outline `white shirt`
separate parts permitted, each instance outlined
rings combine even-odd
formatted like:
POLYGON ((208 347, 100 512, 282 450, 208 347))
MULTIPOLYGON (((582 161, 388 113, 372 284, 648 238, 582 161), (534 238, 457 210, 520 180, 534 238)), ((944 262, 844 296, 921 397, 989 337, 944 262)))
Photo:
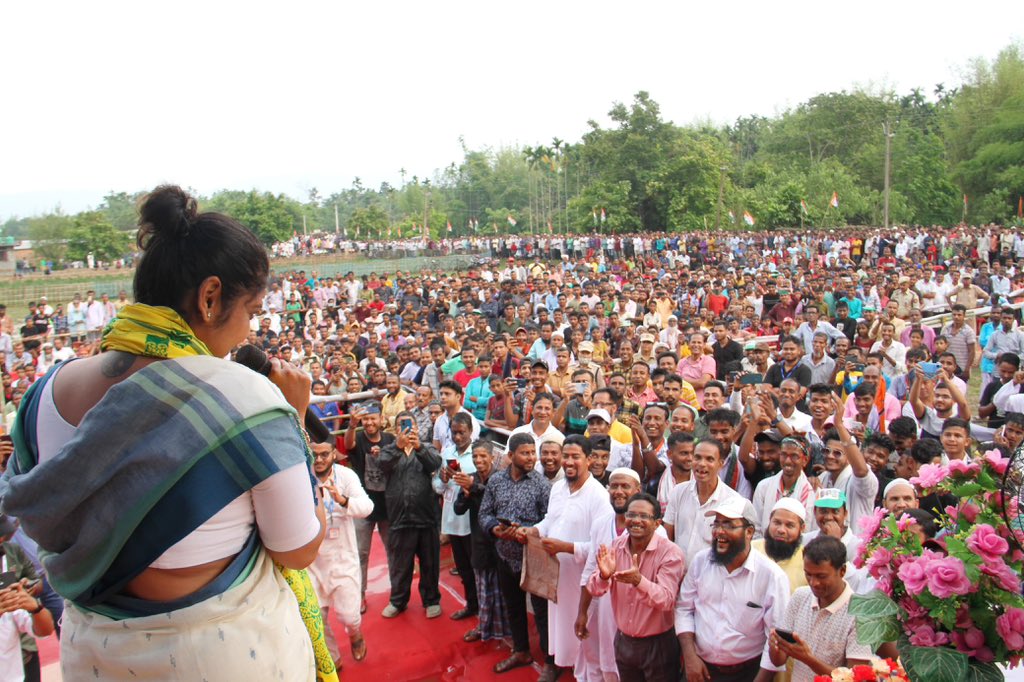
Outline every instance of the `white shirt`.
POLYGON ((788 579, 783 571, 764 554, 751 550, 742 566, 729 574, 727 567, 712 562, 710 549, 697 555, 689 564, 675 607, 675 628, 677 633, 695 633, 697 653, 703 661, 721 665, 736 665, 760 656, 760 668, 781 671, 786 666, 776 666, 771 661, 768 650, 768 633, 784 615, 790 592, 788 579))
POLYGON ((791 497, 805 506, 805 527, 816 527, 814 512, 815 491, 805 475, 802 471, 793 489, 788 495, 784 495, 780 487, 782 479, 782 471, 759 482, 753 496, 753 504, 758 521, 755 532, 755 538, 762 537, 768 528, 773 507, 784 496, 791 497))
POLYGON ((849 513, 848 520, 849 527, 859 529, 859 521, 862 517, 871 515, 875 507, 875 501, 878 491, 878 479, 870 469, 863 478, 856 477, 853 473, 852 466, 848 464, 840 473, 834 481, 829 472, 824 472, 819 476, 822 488, 839 488, 845 491, 847 501, 846 505, 849 513))
MULTIPOLYGON (((542 470, 540 459, 541 446, 544 441, 551 440, 555 441, 561 444, 564 442, 564 434, 550 423, 546 430, 538 437, 533 428, 532 421, 518 427, 510 432, 509 441, 513 435, 520 433, 529 433, 534 439, 537 458, 536 467, 538 471, 542 470)), ((477 436, 474 435, 474 441, 477 436)))
POLYGON ((687 564, 701 551, 711 547, 711 520, 704 514, 721 502, 732 497, 739 497, 738 493, 720 480, 705 504, 701 505, 698 497, 696 479, 675 486, 670 494, 668 504, 663 516, 663 522, 674 527, 674 541, 683 551, 687 564))
POLYGON ((25 610, 18 610, 0 615, 0 680, 7 682, 23 682, 25 678, 19 636, 22 633, 29 635, 33 634, 32 618, 25 610))

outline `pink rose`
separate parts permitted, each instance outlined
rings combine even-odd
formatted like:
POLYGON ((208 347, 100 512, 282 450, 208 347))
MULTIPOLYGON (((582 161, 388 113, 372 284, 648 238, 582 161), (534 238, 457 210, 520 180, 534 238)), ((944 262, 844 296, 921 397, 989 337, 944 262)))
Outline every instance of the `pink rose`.
POLYGON ((951 460, 948 465, 949 474, 967 477, 975 477, 980 471, 980 465, 975 462, 967 463, 963 460, 951 460))
POLYGON ((923 558, 918 558, 901 564, 897 576, 903 582, 906 589, 909 594, 914 595, 920 594, 927 587, 928 581, 928 567, 929 561, 923 558))
POLYGON ((881 525, 882 520, 888 513, 886 509, 882 508, 876 508, 871 515, 861 517, 859 521, 860 529, 858 536, 866 542, 870 541, 878 531, 881 525))
POLYGON ((959 516, 963 518, 968 523, 973 524, 976 520, 981 511, 978 506, 970 502, 964 502, 959 509, 959 516))
POLYGON ((942 480, 949 476, 949 469, 942 465, 930 464, 926 464, 919 467, 918 475, 910 479, 910 483, 923 489, 928 489, 936 487, 942 480))
POLYGON ((937 632, 931 627, 924 625, 914 629, 909 638, 910 643, 915 646, 926 647, 937 647, 947 644, 950 640, 948 634, 943 632, 937 632))
POLYGON ((966 574, 963 562, 955 557, 948 557, 941 559, 936 559, 929 562, 926 567, 927 579, 927 586, 932 595, 943 600, 956 595, 964 595, 971 591, 972 585, 966 574))
POLYGON ((980 569, 983 574, 988 575, 995 579, 998 587, 1008 592, 1019 593, 1021 588, 1021 583, 1018 574, 1001 559, 997 559, 993 561, 987 561, 980 569))
POLYGON ((907 530, 911 526, 917 522, 910 515, 903 513, 897 523, 897 530, 901 533, 907 530))
POLYGON ((870 575, 876 579, 884 573, 890 572, 890 563, 892 559, 892 554, 890 550, 884 547, 878 547, 867 560, 865 564, 870 575))
POLYGON ((985 637, 983 632, 976 627, 972 627, 962 631, 959 630, 952 633, 953 640, 958 650, 969 656, 977 656, 980 650, 985 648, 985 637))
POLYGON ((1005 474, 1009 461, 1008 459, 1003 457, 997 450, 991 450, 984 454, 984 459, 993 469, 999 476, 1005 474))
POLYGON ((909 595, 903 597, 898 604, 908 613, 908 619, 913 619, 924 618, 928 616, 928 610, 915 599, 909 595))
POLYGON ((986 562, 996 560, 1009 551, 1009 543, 1000 536, 990 524, 978 524, 967 540, 967 546, 976 554, 980 555, 986 562))
POLYGON ((1012 607, 1007 609, 1005 613, 996 619, 996 629, 998 633, 1004 640, 1008 649, 1012 651, 1019 651, 1024 649, 1024 609, 1012 607))

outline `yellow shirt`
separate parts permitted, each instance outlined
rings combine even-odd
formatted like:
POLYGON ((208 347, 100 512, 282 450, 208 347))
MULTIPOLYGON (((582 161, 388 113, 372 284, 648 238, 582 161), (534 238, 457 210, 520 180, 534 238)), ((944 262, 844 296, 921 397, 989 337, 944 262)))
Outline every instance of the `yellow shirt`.
POLYGON ((393 398, 389 395, 385 395, 381 400, 381 412, 384 423, 384 430, 390 433, 394 433, 395 420, 398 414, 405 410, 405 399, 408 394, 404 389, 400 389, 393 398))
MULTIPOLYGON (((807 585, 806 577, 804 571, 803 544, 796 551, 793 556, 788 559, 781 561, 775 561, 776 565, 783 570, 789 581, 791 595, 800 587, 807 585)), ((765 545, 764 538, 752 541, 751 545, 753 549, 766 556, 765 545)))

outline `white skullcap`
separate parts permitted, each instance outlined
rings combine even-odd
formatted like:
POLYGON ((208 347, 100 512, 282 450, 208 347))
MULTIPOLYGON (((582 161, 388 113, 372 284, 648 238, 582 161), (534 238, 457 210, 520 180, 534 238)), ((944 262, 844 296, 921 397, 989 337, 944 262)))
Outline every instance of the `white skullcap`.
POLYGON ((806 508, 796 499, 789 497, 783 497, 776 502, 772 508, 771 512, 773 515, 776 510, 784 510, 792 513, 798 517, 801 521, 806 522, 806 508))
POLYGON ((633 469, 626 467, 620 467, 615 469, 610 473, 609 480, 616 475, 623 475, 631 478, 636 481, 637 484, 641 484, 641 480, 639 474, 633 469))
POLYGON ((885 499, 893 488, 900 485, 904 485, 910 488, 914 493, 916 498, 916 490, 912 484, 905 478, 896 478, 889 482, 885 487, 883 491, 883 500, 885 499))

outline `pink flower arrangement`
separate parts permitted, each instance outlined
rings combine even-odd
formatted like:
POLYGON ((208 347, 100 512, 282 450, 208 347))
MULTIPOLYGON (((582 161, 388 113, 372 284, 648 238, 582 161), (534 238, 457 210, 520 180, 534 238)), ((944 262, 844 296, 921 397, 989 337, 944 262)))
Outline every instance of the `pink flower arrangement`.
MULTIPOLYGON (((895 518, 880 509, 861 519, 861 545, 854 565, 865 568, 876 581, 877 592, 851 599, 850 611, 865 628, 861 634, 876 639, 868 643, 875 646, 902 632, 906 637, 898 646, 910 680, 922 680, 920 670, 930 670, 928 682, 958 682, 966 669, 953 666, 934 667, 929 650, 944 648, 947 656, 961 657, 961 665, 982 666, 1020 662, 1024 656, 1024 603, 1020 577, 1024 571, 1024 555, 1011 540, 1024 536, 1020 529, 1012 529, 1004 520, 1000 486, 1009 462, 994 450, 969 463, 954 460, 946 466, 924 464, 911 482, 924 494, 935 493, 956 497, 960 503, 946 508, 937 520, 941 530, 938 542, 925 549, 909 517, 895 518)), ((978 670, 977 676, 992 675, 992 667, 978 670)))

